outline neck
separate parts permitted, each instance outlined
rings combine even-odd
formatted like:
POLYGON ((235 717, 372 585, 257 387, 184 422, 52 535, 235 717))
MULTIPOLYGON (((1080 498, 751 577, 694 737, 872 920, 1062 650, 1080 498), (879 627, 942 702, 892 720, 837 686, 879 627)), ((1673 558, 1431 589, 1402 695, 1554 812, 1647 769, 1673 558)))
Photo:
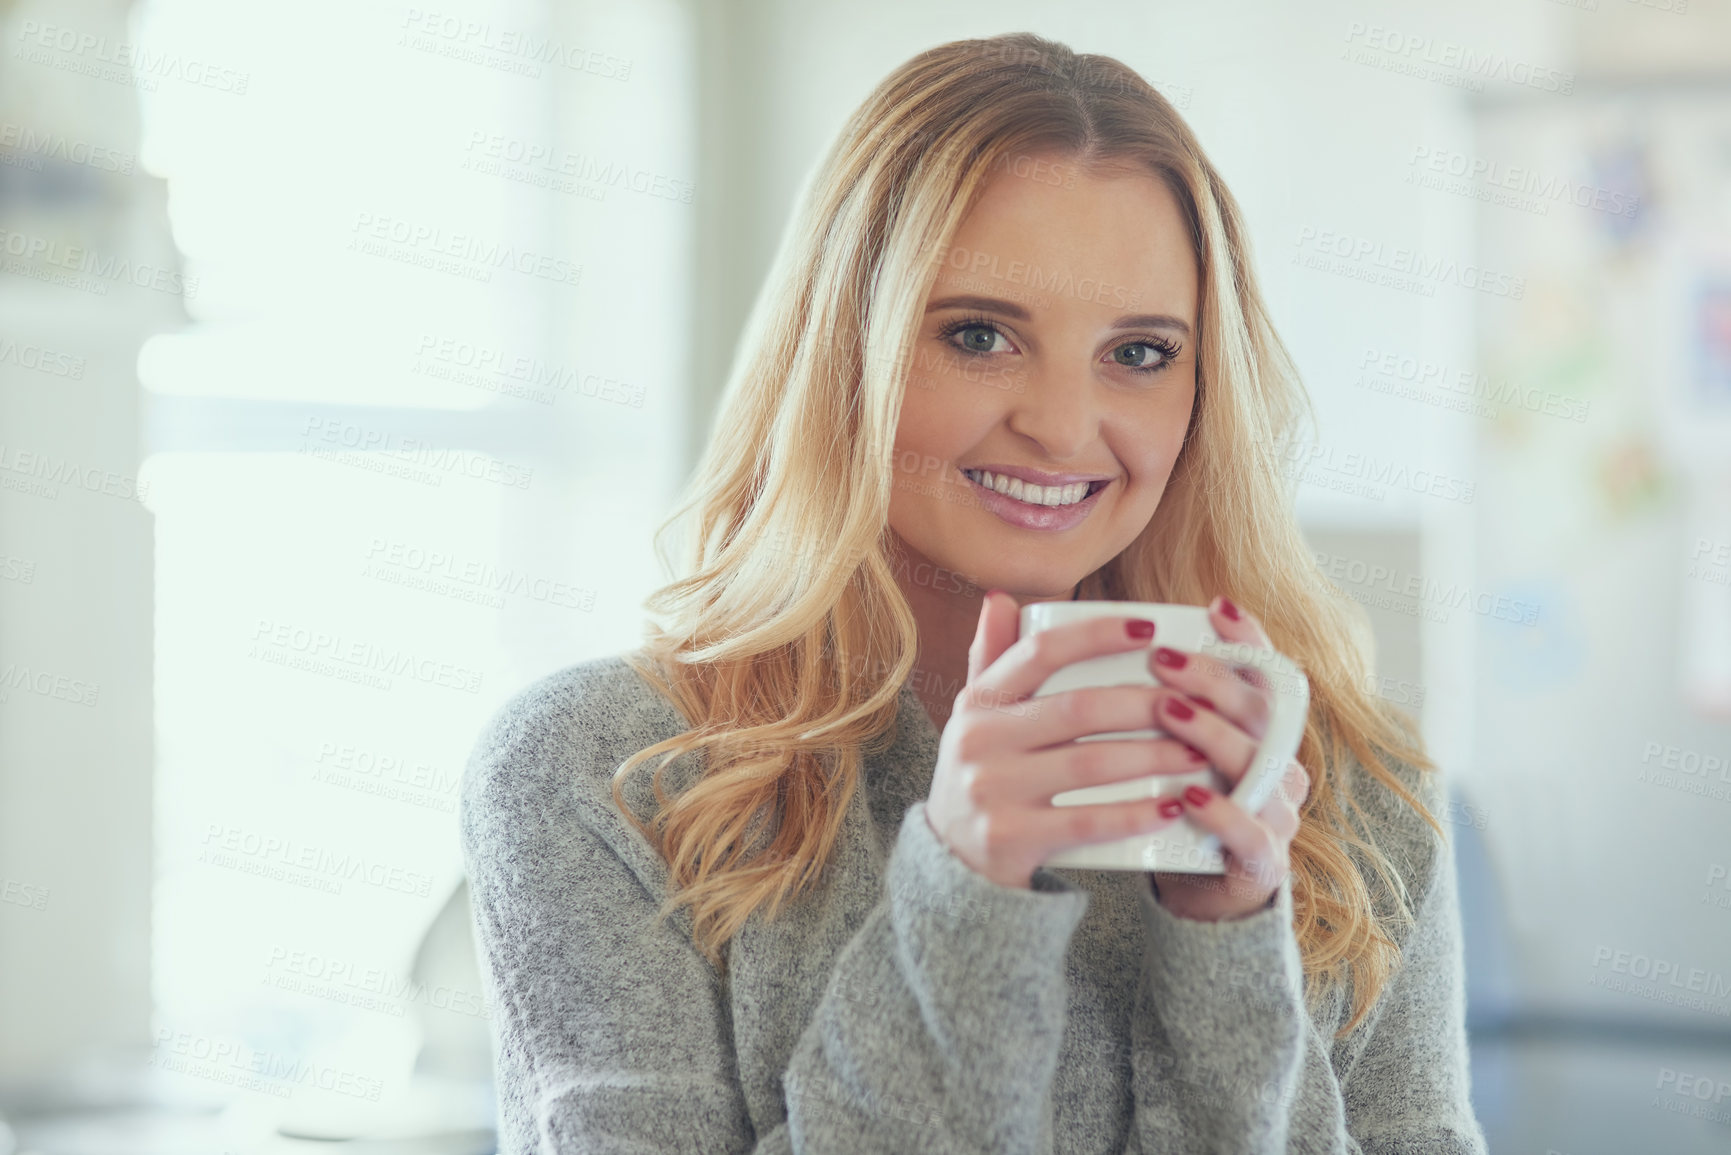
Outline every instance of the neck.
MULTIPOLYGON (((934 564, 892 532, 893 553, 890 559, 897 583, 914 616, 919 640, 912 679, 914 688, 937 730, 941 731, 948 720, 955 699, 968 681, 968 653, 976 632, 985 592, 934 564), (940 574, 944 580, 918 582, 917 576, 940 574)), ((1033 601, 1070 600, 1075 589, 1057 596, 1033 596, 1011 591, 1019 606, 1033 601)))

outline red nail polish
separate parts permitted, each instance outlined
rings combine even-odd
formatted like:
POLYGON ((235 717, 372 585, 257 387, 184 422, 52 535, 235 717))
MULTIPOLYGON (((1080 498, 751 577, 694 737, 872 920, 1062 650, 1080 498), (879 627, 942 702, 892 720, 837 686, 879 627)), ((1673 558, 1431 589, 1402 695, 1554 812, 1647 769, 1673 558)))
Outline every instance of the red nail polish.
POLYGON ((1202 764, 1207 762, 1206 756, 1194 748, 1190 747, 1186 747, 1186 752, 1189 759, 1192 763, 1202 764))
POLYGON ((1241 613, 1238 607, 1233 603, 1231 599, 1223 595, 1221 599, 1221 613, 1230 620, 1237 621, 1241 620, 1241 613))
POLYGON ((1212 799, 1212 792, 1205 787, 1197 785, 1189 785, 1182 791, 1184 799, 1192 805, 1200 807, 1207 804, 1212 799))
POLYGON ((1176 798, 1168 798, 1160 800, 1157 808, 1161 816, 1169 819, 1179 817, 1183 812, 1183 804, 1176 798))
POLYGON ((1204 696, 1191 694, 1191 697, 1196 703, 1211 711, 1217 711, 1217 708, 1211 700, 1204 696))
POLYGON ((1152 620, 1142 619, 1132 619, 1127 621, 1125 626, 1128 636, 1134 639, 1147 639, 1153 637, 1155 630, 1155 624, 1152 620))
POLYGON ((1189 720, 1195 716, 1195 712, 1186 702, 1174 697, 1165 698, 1164 706, 1168 714, 1179 720, 1189 720))
POLYGON ((1157 663, 1172 669, 1183 669, 1187 663, 1187 656, 1181 652, 1165 647, 1156 647, 1154 656, 1157 663))

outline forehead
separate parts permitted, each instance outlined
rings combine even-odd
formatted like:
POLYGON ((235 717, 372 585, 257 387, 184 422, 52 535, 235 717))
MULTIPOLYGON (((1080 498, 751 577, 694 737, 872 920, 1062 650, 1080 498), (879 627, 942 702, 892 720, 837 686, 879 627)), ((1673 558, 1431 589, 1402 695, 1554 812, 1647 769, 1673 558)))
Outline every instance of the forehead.
POLYGON ((1162 179, 1150 170, 1117 164, 1103 169, 1083 169, 1068 155, 1042 152, 1010 155, 993 173, 958 228, 940 266, 937 287, 955 288, 966 282, 971 291, 1031 289, 1052 307, 1090 305, 1109 311, 1128 296, 1147 310, 1194 319, 1198 288, 1195 257, 1180 204, 1162 179), (1103 305, 1096 287, 1103 282, 1113 288, 1103 305))

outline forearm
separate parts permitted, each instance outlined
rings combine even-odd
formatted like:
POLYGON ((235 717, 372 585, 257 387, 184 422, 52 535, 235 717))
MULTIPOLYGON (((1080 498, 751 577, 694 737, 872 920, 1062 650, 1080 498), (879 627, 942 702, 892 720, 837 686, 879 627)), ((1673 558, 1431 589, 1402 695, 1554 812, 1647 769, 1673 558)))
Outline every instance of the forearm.
POLYGON ((1452 855, 1444 845, 1413 882, 1418 888, 1415 922, 1402 945, 1402 958, 1363 1027, 1357 1055, 1336 1072, 1333 1042, 1311 1017, 1304 1004, 1301 965, 1291 928, 1290 881, 1283 883, 1274 906, 1241 920, 1208 925, 1179 919, 1149 901, 1143 912, 1149 932, 1147 966, 1133 1025, 1133 1064, 1138 1138, 1144 1150, 1271 1153, 1297 1149, 1346 1155, 1386 1155, 1417 1150, 1446 1155, 1484 1155, 1484 1140, 1470 1105, 1459 934, 1452 855))
POLYGON ((1301 963, 1291 933, 1290 882, 1283 882, 1270 907, 1242 918, 1215 923, 1182 919, 1162 907, 1150 891, 1140 897, 1148 937, 1142 980, 1132 1024, 1132 1064, 1138 1135, 1147 1151, 1181 1148, 1187 1151, 1282 1152, 1287 1148, 1289 1121, 1304 1064, 1308 1018, 1303 1004, 1301 963))
POLYGON ((790 1063, 785 1082, 794 1149, 863 1152, 1050 1152, 1052 1147, 1050 1090, 1067 1016, 1066 950, 1087 905, 1087 894, 1046 872, 1037 873, 1034 890, 1001 887, 972 871, 938 842, 918 804, 907 809, 885 881, 887 894, 837 960, 828 988, 790 1063))

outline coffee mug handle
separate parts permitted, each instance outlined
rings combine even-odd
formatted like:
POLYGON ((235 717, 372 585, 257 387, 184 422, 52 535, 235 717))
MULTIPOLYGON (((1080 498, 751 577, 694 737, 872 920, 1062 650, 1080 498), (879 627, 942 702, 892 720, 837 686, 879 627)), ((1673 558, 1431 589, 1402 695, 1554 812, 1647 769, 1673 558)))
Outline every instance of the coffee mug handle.
POLYGON ((1273 692, 1270 696, 1271 712, 1265 732, 1250 766, 1229 795, 1232 801, 1248 813, 1255 814, 1273 795, 1290 761, 1294 758, 1301 743, 1308 714, 1309 696, 1308 679, 1295 663, 1276 651, 1243 643, 1210 642, 1203 645, 1200 651, 1232 665, 1254 668, 1264 676, 1273 692))

